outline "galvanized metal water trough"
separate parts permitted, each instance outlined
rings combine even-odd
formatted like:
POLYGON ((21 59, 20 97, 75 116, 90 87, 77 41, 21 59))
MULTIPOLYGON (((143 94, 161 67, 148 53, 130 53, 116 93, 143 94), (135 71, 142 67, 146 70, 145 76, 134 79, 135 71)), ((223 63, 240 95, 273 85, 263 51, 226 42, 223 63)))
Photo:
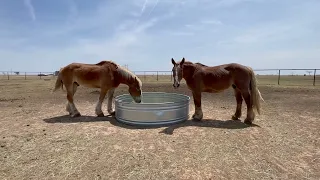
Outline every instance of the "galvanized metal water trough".
POLYGON ((146 126, 155 125, 165 125, 172 124, 184 121, 189 118, 189 107, 190 97, 186 95, 174 93, 156 92, 142 92, 142 103, 135 103, 132 98, 129 94, 125 94, 115 97, 115 116, 117 120, 123 123, 131 125, 142 125, 146 126))

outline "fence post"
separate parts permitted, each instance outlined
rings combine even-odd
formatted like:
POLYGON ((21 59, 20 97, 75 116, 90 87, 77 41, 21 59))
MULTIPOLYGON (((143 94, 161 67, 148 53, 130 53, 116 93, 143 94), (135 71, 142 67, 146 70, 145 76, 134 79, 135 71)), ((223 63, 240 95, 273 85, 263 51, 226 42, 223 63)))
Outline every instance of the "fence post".
POLYGON ((158 70, 157 72, 157 82, 158 80, 158 70))
POLYGON ((9 81, 9 72, 7 72, 7 75, 9 81))
POLYGON ((172 83, 172 76, 173 78, 172 72, 171 70, 170 74, 171 80, 172 83))
POLYGON ((280 70, 279 68, 278 77, 278 85, 280 85, 280 70))
POLYGON ((316 74, 316 68, 314 71, 313 86, 315 86, 316 74))
POLYGON ((26 79, 26 71, 25 73, 25 81, 26 79))

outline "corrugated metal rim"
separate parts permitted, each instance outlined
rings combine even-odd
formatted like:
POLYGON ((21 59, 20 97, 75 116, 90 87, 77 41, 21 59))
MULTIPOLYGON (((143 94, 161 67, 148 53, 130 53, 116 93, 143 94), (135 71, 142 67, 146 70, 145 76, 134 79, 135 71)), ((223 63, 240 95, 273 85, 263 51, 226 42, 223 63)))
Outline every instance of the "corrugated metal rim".
POLYGON ((164 125, 177 123, 189 119, 189 107, 190 97, 186 95, 176 93, 154 92, 143 92, 142 99, 142 103, 134 103, 132 97, 128 94, 119 95, 115 99, 115 103, 116 119, 121 122, 126 124, 135 125, 142 125, 146 126, 153 125, 164 125))

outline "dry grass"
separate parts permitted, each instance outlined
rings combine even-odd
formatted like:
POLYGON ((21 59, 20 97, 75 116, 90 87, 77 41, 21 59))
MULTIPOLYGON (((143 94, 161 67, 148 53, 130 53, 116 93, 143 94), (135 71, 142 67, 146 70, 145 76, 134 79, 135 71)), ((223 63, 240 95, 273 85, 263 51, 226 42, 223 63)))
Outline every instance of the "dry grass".
MULTIPOLYGON (((190 120, 183 123, 166 127, 148 128, 137 128, 119 123, 110 117, 100 118, 94 117, 94 108, 98 95, 94 89, 80 88, 76 95, 76 104, 83 117, 73 119, 66 116, 65 107, 66 101, 64 92, 50 93, 55 81, 34 80, 0 80, 0 112, 2 116, 0 123, 0 179, 176 179, 320 179, 320 136, 319 87, 259 86, 266 103, 262 104, 263 114, 258 116, 254 126, 247 126, 241 122, 229 120, 235 109, 235 101, 231 89, 219 94, 203 93, 203 106, 205 118, 204 122, 194 122, 190 120)), ((143 91, 155 91, 176 92, 172 87, 172 83, 143 83, 143 91)), ((176 91, 192 96, 184 84, 176 91)), ((122 86, 116 90, 116 94, 128 93, 126 87, 122 86)), ((192 114, 194 110, 191 100, 190 108, 192 114)), ((244 107, 242 119, 247 114, 244 107)), ((103 109, 106 113, 106 104, 103 109)))

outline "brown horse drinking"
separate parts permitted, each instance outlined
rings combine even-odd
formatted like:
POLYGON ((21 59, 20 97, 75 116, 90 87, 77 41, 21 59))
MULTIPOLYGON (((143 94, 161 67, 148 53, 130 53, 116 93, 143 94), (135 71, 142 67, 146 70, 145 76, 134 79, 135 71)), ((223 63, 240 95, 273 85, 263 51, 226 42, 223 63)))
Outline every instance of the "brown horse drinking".
POLYGON ((260 97, 262 101, 264 101, 257 87, 255 75, 252 69, 249 67, 234 63, 221 65, 217 66, 213 66, 209 67, 200 63, 194 63, 186 61, 184 57, 180 62, 176 62, 172 57, 171 61, 174 66, 172 70, 173 71, 174 85, 173 83, 174 88, 178 88, 180 84, 180 81, 184 78, 188 87, 192 91, 195 107, 195 114, 191 117, 195 120, 202 120, 203 114, 201 104, 201 92, 217 93, 225 90, 231 86, 234 90, 237 105, 235 113, 232 117, 233 120, 239 120, 242 114, 241 110, 243 99, 244 99, 247 106, 247 116, 243 123, 251 124, 255 117, 253 109, 255 108, 260 115, 260 97))
POLYGON ((76 92, 78 86, 82 85, 91 88, 100 88, 100 94, 95 110, 96 115, 100 117, 105 116, 101 108, 104 98, 108 92, 108 107, 107 109, 109 114, 114 115, 114 111, 112 108, 112 101, 115 89, 121 84, 126 84, 129 88, 128 90, 133 99, 137 103, 141 103, 141 93, 142 83, 140 79, 132 73, 111 61, 101 61, 100 63, 94 64, 72 63, 60 69, 58 77, 56 81, 54 91, 65 86, 67 93, 67 98, 68 102, 66 108, 72 118, 73 117, 81 116, 74 103, 74 95, 76 92))

